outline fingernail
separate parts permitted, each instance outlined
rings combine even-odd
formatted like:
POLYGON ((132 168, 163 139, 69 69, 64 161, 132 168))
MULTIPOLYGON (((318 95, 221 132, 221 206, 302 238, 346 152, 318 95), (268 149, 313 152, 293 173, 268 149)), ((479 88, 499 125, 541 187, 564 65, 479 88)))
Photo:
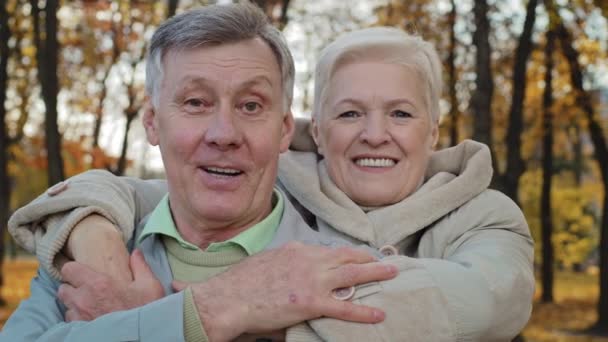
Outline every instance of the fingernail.
POLYGON ((397 267, 394 265, 388 265, 384 266, 386 267, 387 272, 392 274, 396 274, 398 271, 397 267))
POLYGON ((373 310, 373 316, 375 320, 379 321, 384 320, 384 316, 385 316, 384 312, 380 310, 373 310))

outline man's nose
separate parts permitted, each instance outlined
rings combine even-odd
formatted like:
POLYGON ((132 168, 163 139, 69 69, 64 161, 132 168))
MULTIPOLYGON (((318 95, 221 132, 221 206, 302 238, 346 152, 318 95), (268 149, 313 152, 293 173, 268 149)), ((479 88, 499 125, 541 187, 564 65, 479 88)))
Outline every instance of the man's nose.
POLYGON ((217 147, 221 149, 226 149, 239 147, 243 140, 243 136, 239 126, 236 120, 234 111, 232 106, 220 106, 219 110, 215 113, 213 115, 209 122, 204 138, 206 143, 217 147))
POLYGON ((390 137, 388 130, 388 124, 386 116, 379 113, 375 114, 369 113, 366 118, 363 129, 360 136, 361 141, 370 145, 371 146, 378 146, 383 144, 389 141, 390 137))

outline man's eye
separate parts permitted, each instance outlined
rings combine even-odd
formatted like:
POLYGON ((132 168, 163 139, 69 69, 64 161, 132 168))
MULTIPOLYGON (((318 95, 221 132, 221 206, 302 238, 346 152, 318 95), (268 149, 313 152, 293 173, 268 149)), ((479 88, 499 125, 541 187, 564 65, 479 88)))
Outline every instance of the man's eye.
POLYGON ((261 104, 260 104, 256 102, 251 101, 244 103, 242 107, 243 110, 248 113, 256 113, 262 108, 261 104))
POLYGON ((184 103, 189 106, 195 107, 199 107, 204 106, 204 101, 200 100, 202 99, 194 98, 190 98, 192 99, 187 99, 184 103))
POLYGON ((355 111, 347 111, 338 115, 339 118, 355 118, 360 116, 360 113, 359 113, 355 111))
POLYGON ((391 115, 397 118, 408 118, 413 117, 411 116, 413 115, 408 112, 400 110, 396 110, 392 112, 391 115))

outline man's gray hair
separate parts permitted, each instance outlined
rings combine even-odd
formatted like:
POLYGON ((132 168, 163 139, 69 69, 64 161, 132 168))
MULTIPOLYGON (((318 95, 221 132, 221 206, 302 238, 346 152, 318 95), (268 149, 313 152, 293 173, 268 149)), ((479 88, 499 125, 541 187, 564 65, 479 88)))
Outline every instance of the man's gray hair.
MULTIPOLYGON (((322 51, 316 67, 315 76, 313 116, 318 119, 323 115, 323 107, 327 97, 327 89, 336 70, 345 64, 360 62, 376 62, 402 65, 415 71, 422 82, 424 101, 432 121, 436 123, 439 118, 439 103, 443 86, 442 75, 442 64, 434 46, 418 36, 409 34, 400 29, 392 27, 372 27, 343 34, 330 44, 322 51)), ((366 86, 362 83, 361 88, 366 86)))
POLYGON ((162 23, 154 33, 146 61, 146 92, 151 98, 154 106, 158 106, 158 96, 163 77, 163 59, 167 52, 174 50, 193 49, 209 45, 229 44, 260 37, 270 47, 277 60, 281 73, 285 111, 290 108, 293 96, 294 76, 294 65, 293 58, 285 41, 279 30, 271 25, 265 13, 259 8, 252 4, 242 4, 212 5, 188 11, 177 15, 162 23))

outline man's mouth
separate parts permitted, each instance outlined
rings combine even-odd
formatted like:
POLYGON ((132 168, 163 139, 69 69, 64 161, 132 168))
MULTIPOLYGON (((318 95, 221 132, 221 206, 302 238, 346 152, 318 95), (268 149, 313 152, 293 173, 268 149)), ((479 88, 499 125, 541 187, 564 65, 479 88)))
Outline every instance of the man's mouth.
POLYGON ((394 166, 397 162, 396 160, 389 158, 372 158, 366 157, 364 158, 355 158, 354 161, 356 165, 363 167, 373 167, 377 168, 390 167, 394 166))
POLYGON ((208 173, 216 176, 229 177, 235 177, 240 175, 244 172, 243 171, 235 169, 230 168, 212 167, 202 167, 203 170, 208 173))

